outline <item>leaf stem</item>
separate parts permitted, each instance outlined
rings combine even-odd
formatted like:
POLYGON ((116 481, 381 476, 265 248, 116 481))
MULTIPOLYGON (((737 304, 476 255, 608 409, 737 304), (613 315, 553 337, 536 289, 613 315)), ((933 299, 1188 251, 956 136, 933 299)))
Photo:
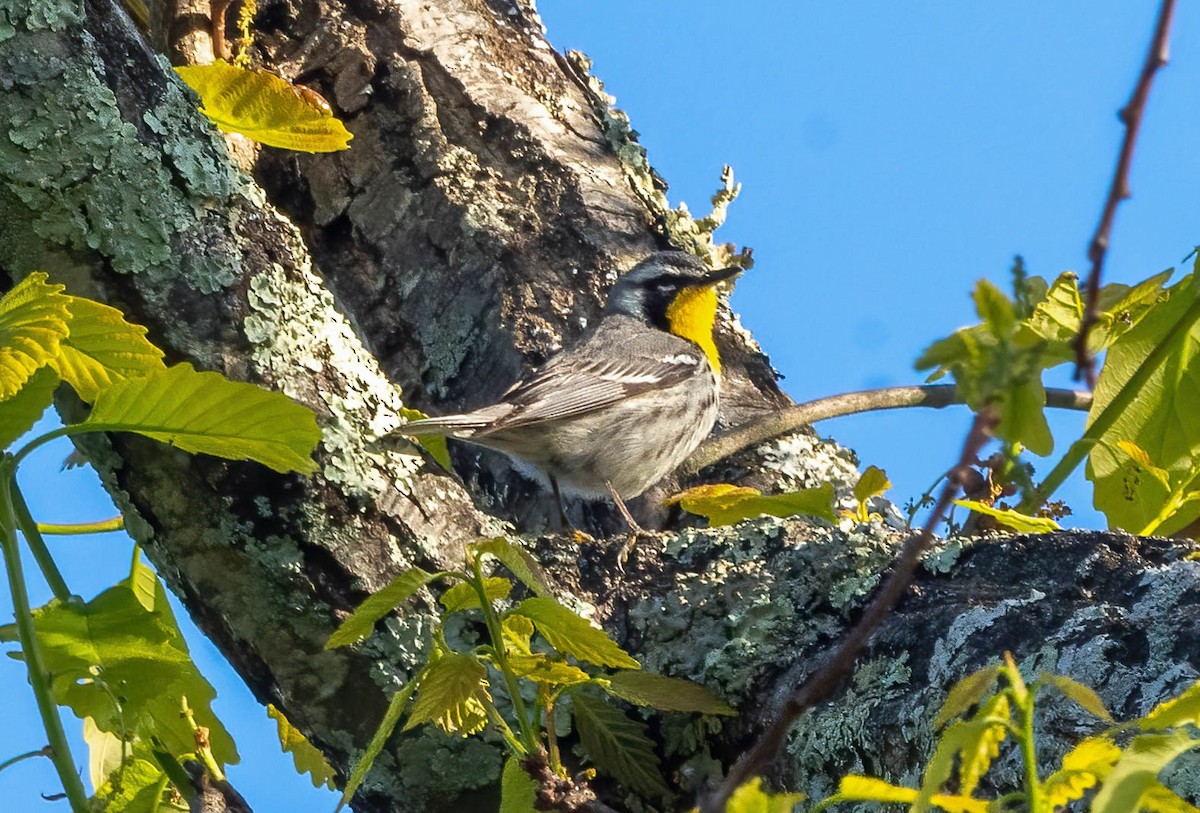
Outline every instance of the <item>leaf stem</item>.
POLYGON ((508 662, 502 634, 501 625, 485 589, 480 555, 476 554, 472 558, 472 577, 469 582, 475 590, 479 598, 481 609, 491 640, 497 667, 503 676, 517 720, 526 753, 536 753, 539 749, 539 740, 534 730, 523 698, 520 693, 517 679, 508 662))
POLYGON ((555 729, 554 712, 554 697, 550 692, 545 684, 539 682, 538 687, 539 698, 542 702, 544 711, 544 727, 546 734, 549 766, 556 775, 565 775, 562 763, 555 729))
POLYGON ((10 482, 10 497, 15 514, 15 519, 30 550, 54 596, 61 601, 70 600, 72 594, 47 547, 38 525, 33 518, 14 475, 10 482))
POLYGON ((0 772, 13 765, 22 761, 36 757, 52 757, 52 749, 48 746, 44 746, 43 748, 21 754, 0 762, 0 772))
POLYGON ((36 523, 39 532, 46 535, 81 535, 119 531, 124 529, 124 516, 118 516, 109 519, 91 522, 75 523, 36 523))
POLYGON ((49 684, 48 674, 36 631, 21 563, 16 534, 16 521, 12 497, 16 462, 13 457, 0 463, 0 542, 13 603, 18 637, 26 663, 29 680, 49 743, 52 759, 73 813, 86 813, 88 806, 87 795, 75 765, 49 684))
POLYGON ((1024 766, 1027 806, 1029 813, 1044 813, 1043 788, 1038 775, 1037 759, 1034 735, 1034 703, 1035 691, 1029 690, 1017 705, 1021 720, 1021 729, 1018 737, 1020 744, 1024 766))

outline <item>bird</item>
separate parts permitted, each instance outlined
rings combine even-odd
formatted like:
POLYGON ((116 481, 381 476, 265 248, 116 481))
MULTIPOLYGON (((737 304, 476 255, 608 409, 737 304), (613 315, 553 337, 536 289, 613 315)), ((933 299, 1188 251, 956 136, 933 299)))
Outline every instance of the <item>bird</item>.
POLYGON ((514 384, 497 402, 469 412, 410 421, 389 433, 415 437, 438 434, 505 453, 520 473, 550 488, 565 521, 564 496, 592 500, 611 498, 633 532, 643 534, 624 503, 639 496, 677 468, 711 432, 719 413, 721 362, 713 337, 718 300, 716 286, 742 272, 737 266, 711 271, 704 262, 684 251, 659 251, 648 256, 615 281, 597 324, 576 344, 554 356, 514 384))

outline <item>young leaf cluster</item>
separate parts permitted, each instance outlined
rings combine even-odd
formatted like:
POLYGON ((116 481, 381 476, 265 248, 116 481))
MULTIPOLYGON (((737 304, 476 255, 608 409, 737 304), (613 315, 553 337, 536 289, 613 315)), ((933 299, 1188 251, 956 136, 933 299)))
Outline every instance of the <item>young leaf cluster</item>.
POLYGON ((431 573, 415 567, 396 576, 385 588, 369 597, 331 635, 327 647, 347 646, 371 634, 374 624, 427 585, 446 585, 439 598, 441 610, 426 663, 392 699, 388 712, 364 753, 356 761, 338 809, 350 801, 400 720, 407 714, 402 731, 431 724, 448 733, 469 736, 490 728, 502 737, 510 754, 502 779, 504 813, 530 813, 540 787, 521 764, 536 759, 562 780, 568 779, 567 761, 559 746, 555 723, 555 708, 567 709, 582 750, 596 768, 643 795, 662 796, 668 792, 654 744, 646 734, 646 725, 611 703, 610 698, 661 711, 730 715, 734 710, 702 686, 692 682, 641 671, 640 664, 601 629, 553 598, 542 569, 526 551, 499 537, 470 546, 465 569, 431 573), (451 647, 444 632, 446 620, 459 613, 467 614, 483 628, 483 643, 461 651, 451 647), (484 563, 494 559, 513 577, 487 574, 484 563), (512 598, 518 582, 526 598, 512 598), (496 703, 497 692, 505 696, 507 703, 496 703))
POLYGON ((841 778, 838 791, 813 808, 816 812, 848 802, 899 803, 914 813, 937 810, 953 813, 1004 813, 1011 810, 1044 813, 1078 808, 1086 797, 1091 813, 1131 813, 1142 810, 1194 813, 1200 811, 1162 783, 1158 775, 1177 757, 1200 746, 1200 682, 1135 721, 1117 725, 1095 691, 1065 676, 1045 673, 1027 683, 1009 654, 1001 664, 989 666, 959 681, 951 690, 934 723, 942 731, 919 788, 902 787, 873 777, 850 775, 841 778), (1061 694, 1106 725, 1104 729, 1079 741, 1048 776, 1039 775, 1034 722, 1036 697, 1043 688, 1061 694), (981 781, 1005 747, 1016 749, 1024 768, 1022 788, 987 798, 978 795, 981 781))

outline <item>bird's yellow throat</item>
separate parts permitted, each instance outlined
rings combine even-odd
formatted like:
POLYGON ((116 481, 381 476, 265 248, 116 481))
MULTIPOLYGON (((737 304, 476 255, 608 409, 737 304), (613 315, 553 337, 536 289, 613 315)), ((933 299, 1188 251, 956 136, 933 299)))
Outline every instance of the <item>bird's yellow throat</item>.
POLYGON ((707 357, 715 374, 720 375, 721 365, 719 356, 713 337, 713 329, 715 322, 718 296, 714 285, 684 288, 675 298, 668 308, 666 314, 669 330, 673 334, 693 342, 701 348, 707 357))

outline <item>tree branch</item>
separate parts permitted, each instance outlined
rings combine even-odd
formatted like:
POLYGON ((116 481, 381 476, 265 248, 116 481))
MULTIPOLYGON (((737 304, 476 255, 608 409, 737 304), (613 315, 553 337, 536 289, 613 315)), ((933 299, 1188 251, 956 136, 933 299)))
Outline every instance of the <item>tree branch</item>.
POLYGON ((899 556, 895 568, 853 629, 849 632, 833 655, 809 680, 794 690, 780 714, 755 745, 738 759, 717 791, 705 799, 701 807, 702 813, 722 813, 732 792, 751 777, 763 773, 775 760, 790 728, 802 712, 832 695, 850 671, 859 652, 907 588, 920 558, 934 537, 934 531, 960 490, 962 478, 976 462, 978 454, 990 437, 996 418, 989 408, 977 414, 964 444, 960 458, 948 477, 937 502, 922 531, 910 537, 899 556))
POLYGON ((1095 361, 1087 346, 1087 341, 1091 328, 1100 319, 1099 296, 1103 267, 1109 245, 1112 226, 1117 208, 1121 201, 1130 197, 1129 175, 1134 149, 1154 76, 1168 62, 1168 39, 1175 8, 1175 0, 1162 0, 1153 37, 1130 101, 1118 114, 1126 129, 1113 177, 1098 226, 1089 245, 1088 256, 1091 266, 1086 286, 1086 308, 1080 331, 1075 341, 1076 359, 1075 380, 1084 379, 1090 389, 1095 387, 1095 361))
MULTIPOLYGON (((708 440, 686 460, 679 470, 685 476, 694 475, 706 467, 752 446, 789 433, 822 420, 865 412, 910 407, 943 408, 950 405, 964 403, 953 385, 919 385, 877 389, 841 394, 804 403, 780 411, 763 420, 742 425, 708 440)), ((1086 411, 1091 408, 1092 396, 1088 392, 1051 388, 1046 390, 1046 402, 1049 407, 1086 411)))

